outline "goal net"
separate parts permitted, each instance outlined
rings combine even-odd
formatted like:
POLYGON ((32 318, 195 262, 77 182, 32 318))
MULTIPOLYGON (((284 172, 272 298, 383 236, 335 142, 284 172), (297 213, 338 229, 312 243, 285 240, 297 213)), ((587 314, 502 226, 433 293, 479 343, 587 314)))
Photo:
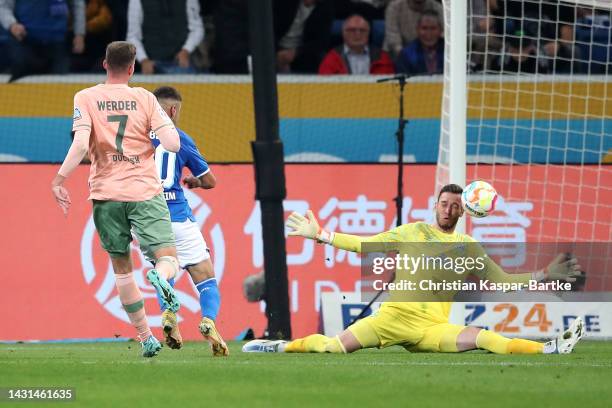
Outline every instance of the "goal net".
POLYGON ((557 1, 516 1, 468 0, 467 15, 451 16, 452 0, 445 0, 445 67, 440 144, 436 182, 437 188, 451 181, 460 181, 464 170, 465 184, 476 179, 488 180, 500 193, 499 211, 487 218, 470 220, 467 228, 478 240, 499 239, 535 242, 606 242, 612 240, 612 87, 607 77, 612 71, 612 2, 591 0, 557 1), (467 53, 453 48, 463 46, 455 39, 457 21, 467 23, 467 53), (467 75, 464 90, 451 74, 458 64, 465 64, 467 75), (453 109, 466 113, 465 123, 461 124, 461 114, 452 116, 453 109), (462 126, 465 130, 465 144, 461 139, 462 126), (512 231, 526 231, 517 235, 512 231), (513 229, 518 224, 523 228, 513 229))

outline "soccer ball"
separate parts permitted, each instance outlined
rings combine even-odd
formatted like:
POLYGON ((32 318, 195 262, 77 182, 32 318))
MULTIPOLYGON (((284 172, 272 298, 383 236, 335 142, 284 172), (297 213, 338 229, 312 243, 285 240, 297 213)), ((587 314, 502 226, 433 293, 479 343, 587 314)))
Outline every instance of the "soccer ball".
POLYGON ((477 180, 465 187, 461 196, 462 204, 466 212, 473 217, 481 218, 487 216, 494 211, 497 198, 497 191, 488 183, 481 180, 477 180))

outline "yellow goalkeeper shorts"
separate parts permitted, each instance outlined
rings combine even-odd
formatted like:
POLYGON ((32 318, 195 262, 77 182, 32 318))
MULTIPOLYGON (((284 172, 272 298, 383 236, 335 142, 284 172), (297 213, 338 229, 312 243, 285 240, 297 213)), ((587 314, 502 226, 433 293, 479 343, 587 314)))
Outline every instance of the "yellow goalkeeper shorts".
POLYGON ((403 311, 392 305, 384 303, 376 313, 357 322, 348 328, 364 348, 373 347, 383 348, 395 345, 400 345, 412 352, 456 352, 456 337, 466 327, 445 322, 441 322, 439 318, 403 311))

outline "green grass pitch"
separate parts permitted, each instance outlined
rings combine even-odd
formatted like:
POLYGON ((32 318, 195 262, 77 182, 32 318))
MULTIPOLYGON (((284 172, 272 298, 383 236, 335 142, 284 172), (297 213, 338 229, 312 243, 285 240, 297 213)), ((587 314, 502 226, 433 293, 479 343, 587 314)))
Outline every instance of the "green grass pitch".
MULTIPOLYGON (((369 350, 346 355, 286 354, 245 354, 240 352, 241 343, 232 343, 230 358, 212 358, 205 343, 187 343, 182 350, 163 349, 159 356, 149 360, 141 357, 138 343, 57 344, 0 344, 0 387, 52 386, 76 388, 76 401, 61 403, 61 406, 165 407, 172 408, 193 406, 204 407, 342 406, 346 408, 357 408, 366 406, 439 407, 608 407, 612 406, 612 342, 580 342, 572 355, 501 356, 478 352, 455 354, 411 354, 398 347, 381 350, 369 350)), ((0 406, 57 406, 58 403, 43 402, 11 404, 0 401, 0 406)))

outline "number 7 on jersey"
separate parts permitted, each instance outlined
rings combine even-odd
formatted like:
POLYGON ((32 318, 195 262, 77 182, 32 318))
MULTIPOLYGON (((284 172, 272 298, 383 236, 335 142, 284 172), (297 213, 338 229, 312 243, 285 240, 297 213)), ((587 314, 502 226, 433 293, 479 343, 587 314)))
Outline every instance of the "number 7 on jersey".
POLYGON ((123 149, 122 144, 125 131, 127 123, 128 117, 127 115, 110 115, 106 118, 108 122, 118 122, 119 124, 116 136, 116 147, 119 154, 123 154, 123 149))

